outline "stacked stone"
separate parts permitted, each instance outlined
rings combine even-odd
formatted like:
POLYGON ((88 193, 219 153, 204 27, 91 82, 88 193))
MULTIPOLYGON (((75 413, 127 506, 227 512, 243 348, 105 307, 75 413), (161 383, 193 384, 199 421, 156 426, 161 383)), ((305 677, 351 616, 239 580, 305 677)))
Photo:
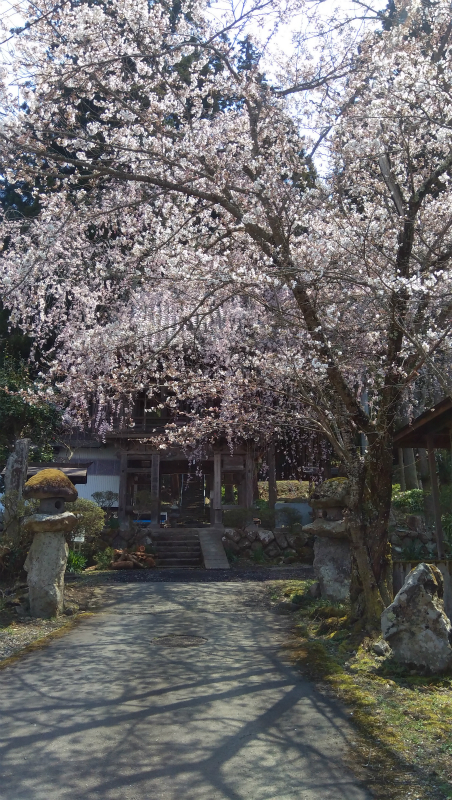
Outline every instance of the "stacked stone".
POLYGON ((57 469, 44 469, 28 480, 24 487, 23 494, 24 499, 40 499, 40 505, 37 513, 27 519, 24 526, 25 530, 35 535, 24 566, 28 574, 27 579, 29 590, 30 613, 34 617, 49 618, 62 614, 64 599, 64 580, 68 551, 65 535, 72 531, 77 521, 75 515, 65 510, 65 503, 75 501, 78 496, 77 490, 64 473, 57 469))
POLYGON ((315 536, 314 545, 314 571, 319 583, 322 597, 332 602, 340 602, 349 598, 351 573, 351 552, 345 523, 343 518, 344 508, 348 506, 349 481, 344 478, 334 478, 325 481, 316 488, 310 499, 310 504, 313 510, 313 522, 303 527, 303 533, 315 536))
POLYGON ((254 552, 263 552, 267 558, 271 560, 282 557, 287 564, 296 561, 301 561, 305 563, 312 563, 313 556, 312 537, 301 532, 291 533, 281 530, 267 530, 255 525, 248 525, 245 530, 234 528, 225 528, 222 539, 225 548, 241 558, 252 558, 254 552))
POLYGON ((418 547, 420 556, 436 557, 437 552, 437 548, 433 529, 428 528, 422 515, 409 514, 403 516, 402 521, 398 520, 394 529, 389 533, 389 540, 393 547, 393 554, 394 558, 404 550, 418 547))

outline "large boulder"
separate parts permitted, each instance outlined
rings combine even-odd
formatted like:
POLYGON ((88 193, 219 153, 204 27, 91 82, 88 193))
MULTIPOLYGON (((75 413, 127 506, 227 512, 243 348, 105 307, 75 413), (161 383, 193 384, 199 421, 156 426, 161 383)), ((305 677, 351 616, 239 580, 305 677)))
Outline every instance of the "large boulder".
POLYGON ((341 602, 348 599, 350 591, 351 569, 351 555, 350 546, 347 541, 322 538, 315 538, 314 547, 314 560, 313 565, 315 575, 319 582, 322 597, 332 602, 341 602))
POLYGON ((439 569, 433 565, 421 563, 409 573, 404 584, 394 599, 393 603, 384 610, 381 619, 383 637, 391 646, 395 659, 406 665, 417 667, 435 673, 452 669, 452 625, 444 610, 443 595, 443 578, 439 569))
POLYGON ((68 547, 63 533, 45 532, 40 532, 35 534, 34 538, 25 562, 24 568, 28 572, 27 581, 29 589, 29 598, 31 615, 35 617, 50 618, 63 613, 64 585, 64 580, 68 551, 68 547))
POLYGON ((258 531, 258 538, 264 547, 274 540, 274 535, 272 531, 259 528, 258 531))
POLYGON ((284 550, 288 548, 288 543, 287 539, 285 535, 282 531, 275 530, 274 533, 275 538, 277 543, 280 548, 280 549, 284 550))
POLYGON ((238 543, 242 537, 244 533, 233 528, 227 528, 227 526, 224 530, 224 536, 228 539, 236 543, 238 543))

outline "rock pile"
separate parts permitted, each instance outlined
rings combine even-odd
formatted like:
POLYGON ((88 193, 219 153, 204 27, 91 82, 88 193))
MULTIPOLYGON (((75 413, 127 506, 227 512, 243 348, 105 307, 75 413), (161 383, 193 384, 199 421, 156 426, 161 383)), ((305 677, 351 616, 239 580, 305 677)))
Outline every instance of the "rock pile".
POLYGON ((405 515, 397 514, 398 519, 393 520, 393 528, 389 535, 389 540, 393 546, 393 554, 396 559, 398 554, 408 550, 414 553, 417 551, 419 557, 434 557, 437 552, 437 547, 435 537, 434 530, 428 527, 422 515, 410 514, 405 515))
POLYGON ((299 560, 311 564, 314 554, 312 549, 313 537, 300 531, 299 533, 291 533, 280 530, 267 530, 255 525, 249 525, 244 530, 236 528, 225 528, 222 538, 225 549, 240 557, 247 558, 252 558, 254 553, 261 552, 270 560, 281 557, 288 563, 299 560))
POLYGON ((382 614, 381 621, 383 637, 391 647, 395 658, 401 663, 435 673, 452 669, 452 625, 444 610, 443 597, 443 578, 438 568, 433 565, 422 563, 410 572, 403 586, 396 596, 393 602, 382 614))

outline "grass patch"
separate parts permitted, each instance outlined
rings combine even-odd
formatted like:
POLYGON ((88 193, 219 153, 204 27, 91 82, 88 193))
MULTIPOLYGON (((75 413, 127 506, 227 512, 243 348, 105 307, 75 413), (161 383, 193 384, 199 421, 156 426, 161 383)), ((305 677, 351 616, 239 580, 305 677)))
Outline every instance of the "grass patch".
MULTIPOLYGON (((309 497, 309 481, 285 480, 285 481, 276 481, 277 493, 277 501, 288 500, 294 502, 301 502, 307 500, 309 497)), ((268 501, 269 497, 268 481, 260 481, 258 484, 259 498, 268 501)))
POLYGON ((284 599, 295 602, 299 609, 292 618, 295 624, 287 649, 293 662, 323 691, 333 694, 343 702, 348 710, 353 732, 348 761, 355 774, 368 785, 375 797, 387 800, 452 800, 452 676, 419 676, 402 667, 390 657, 379 657, 372 652, 373 641, 361 630, 360 625, 351 625, 347 606, 314 599, 307 592, 312 581, 288 581, 271 587, 272 599, 279 602, 284 599))

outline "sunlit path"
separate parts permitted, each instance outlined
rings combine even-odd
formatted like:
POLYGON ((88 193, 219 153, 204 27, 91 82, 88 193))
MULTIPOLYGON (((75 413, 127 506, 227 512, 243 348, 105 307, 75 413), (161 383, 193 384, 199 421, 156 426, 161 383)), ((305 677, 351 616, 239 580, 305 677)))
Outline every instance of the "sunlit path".
POLYGON ((366 800, 368 796, 340 761, 346 743, 346 724, 339 709, 311 688, 278 652, 289 621, 270 612, 263 602, 262 586, 253 583, 161 584, 111 586, 106 610, 69 634, 10 667, 1 674, 0 793, 3 800, 366 800), (195 637, 186 648, 173 635, 195 637))

